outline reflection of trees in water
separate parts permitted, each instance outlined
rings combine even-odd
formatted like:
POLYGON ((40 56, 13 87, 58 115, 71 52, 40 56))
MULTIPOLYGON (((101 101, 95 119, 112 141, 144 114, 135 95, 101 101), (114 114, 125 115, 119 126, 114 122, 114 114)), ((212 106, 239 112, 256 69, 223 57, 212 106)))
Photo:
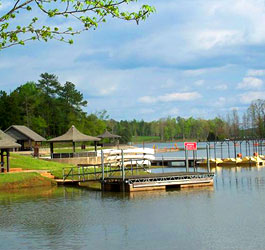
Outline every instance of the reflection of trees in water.
POLYGON ((244 190, 258 190, 262 188, 263 189, 265 185, 265 177, 264 173, 265 171, 264 167, 230 167, 225 168, 221 167, 216 167, 219 169, 215 172, 217 173, 215 179, 215 187, 217 190, 222 188, 223 189, 227 189, 227 188, 231 189, 244 190))
POLYGON ((67 235, 71 238, 75 233, 80 231, 84 222, 89 218, 89 211, 84 212, 82 205, 82 199, 80 199, 83 191, 81 189, 73 188, 55 188, 48 194, 42 190, 24 190, 23 195, 19 192, 13 197, 7 195, 5 201, 0 203, 0 207, 1 211, 0 216, 0 228, 7 230, 12 230, 12 228, 19 229, 20 232, 28 232, 26 233, 22 233, 25 238, 25 241, 30 240, 42 239, 49 247, 56 246, 60 239, 66 235, 67 235))

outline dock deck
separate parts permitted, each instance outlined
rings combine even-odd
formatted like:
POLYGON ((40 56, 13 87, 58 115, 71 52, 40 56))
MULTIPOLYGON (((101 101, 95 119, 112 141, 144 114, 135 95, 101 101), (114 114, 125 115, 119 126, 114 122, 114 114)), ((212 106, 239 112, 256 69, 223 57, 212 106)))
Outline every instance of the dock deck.
MULTIPOLYGON (((186 165, 186 158, 184 157, 157 157, 156 155, 155 159, 151 160, 151 165, 155 166, 159 166, 178 167, 178 166, 182 167, 186 165)), ((202 157, 198 157, 194 159, 193 157, 189 157, 188 160, 189 166, 193 166, 195 162, 195 164, 197 164, 202 161, 203 161, 203 159, 202 157)))
POLYGON ((136 191, 150 190, 159 189, 165 189, 170 186, 171 187, 185 187, 198 186, 213 185, 213 179, 214 175, 213 173, 191 172, 176 172, 174 173, 159 173, 153 174, 132 176, 128 176, 123 179, 122 177, 117 177, 105 178, 102 183, 104 190, 117 190, 136 191))

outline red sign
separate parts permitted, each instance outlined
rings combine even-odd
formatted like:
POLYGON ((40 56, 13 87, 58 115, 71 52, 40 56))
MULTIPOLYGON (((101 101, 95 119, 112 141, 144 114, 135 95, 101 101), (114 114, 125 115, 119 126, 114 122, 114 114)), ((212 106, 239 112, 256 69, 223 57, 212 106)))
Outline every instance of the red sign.
POLYGON ((197 150, 197 143, 195 142, 184 142, 184 146, 186 150, 197 150))

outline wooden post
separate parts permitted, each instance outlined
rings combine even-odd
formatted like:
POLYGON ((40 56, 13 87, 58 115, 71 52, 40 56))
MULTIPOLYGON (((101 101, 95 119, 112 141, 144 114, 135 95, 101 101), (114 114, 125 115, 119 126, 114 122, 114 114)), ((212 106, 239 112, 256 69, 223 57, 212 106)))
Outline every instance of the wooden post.
POLYGON ((209 152, 209 147, 208 143, 206 147, 207 157, 207 171, 210 172, 210 165, 209 152))
POLYGON ((10 171, 9 160, 9 149, 7 149, 6 152, 6 160, 7 166, 6 164, 7 170, 8 173, 10 171))
POLYGON ((4 158, 3 153, 4 155, 4 151, 2 148, 1 150, 1 172, 4 172, 4 158))
POLYGON ((50 145, 50 150, 51 158, 53 158, 54 149, 53 148, 53 142, 51 142, 50 145))
POLYGON ((189 165, 188 156, 188 152, 186 148, 185 149, 185 162, 186 168, 186 172, 189 172, 189 165))
POLYGON ((125 177, 124 164, 124 153, 122 148, 121 152, 122 162, 122 179, 124 183, 125 177))
POLYGON ((73 142, 73 152, 77 151, 75 149, 75 142, 73 142))
POLYGON ((104 154, 102 149, 101 152, 101 160, 102 174, 102 181, 104 181, 104 154))
POLYGON ((94 141, 94 145, 95 151, 96 157, 97 155, 97 141, 94 141))

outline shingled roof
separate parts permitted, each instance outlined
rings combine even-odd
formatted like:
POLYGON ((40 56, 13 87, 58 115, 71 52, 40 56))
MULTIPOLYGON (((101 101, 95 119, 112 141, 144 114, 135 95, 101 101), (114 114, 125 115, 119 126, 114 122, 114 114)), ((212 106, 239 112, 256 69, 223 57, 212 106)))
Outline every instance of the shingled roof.
POLYGON ((19 148, 22 146, 14 141, 16 140, 10 136, 6 134, 1 130, 0 131, 0 149, 6 149, 15 148, 19 148))
POLYGON ((49 140, 49 142, 74 142, 91 141, 100 141, 100 138, 95 137, 86 135, 82 133, 78 130, 76 129, 74 125, 66 132, 66 133, 60 136, 49 140))
POLYGON ((108 131, 107 130, 102 134, 97 136, 97 137, 105 139, 103 138, 120 138, 121 136, 113 134, 112 134, 108 131))
MULTIPOLYGON (((20 133, 27 137, 33 141, 38 142, 46 141, 46 139, 35 132, 29 128, 25 126, 21 125, 13 125, 4 131, 7 133, 12 136, 13 135, 11 131, 14 129, 18 131, 20 133)), ((14 134, 14 138, 17 139, 15 135, 14 134)))

